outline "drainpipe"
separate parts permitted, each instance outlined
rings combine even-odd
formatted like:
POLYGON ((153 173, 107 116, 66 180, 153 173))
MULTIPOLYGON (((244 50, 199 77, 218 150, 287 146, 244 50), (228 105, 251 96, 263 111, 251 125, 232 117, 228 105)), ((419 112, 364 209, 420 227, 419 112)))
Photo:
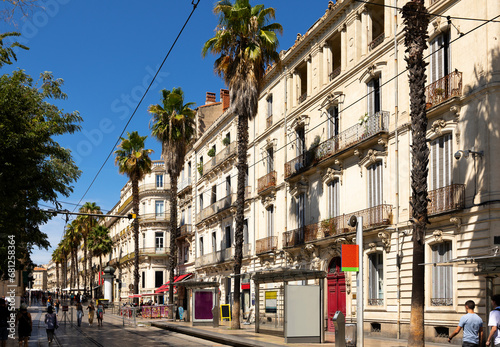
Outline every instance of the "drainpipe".
MULTIPOLYGON (((395 217, 395 227, 397 239, 397 254, 396 258, 397 276, 397 334, 396 338, 400 340, 401 314, 401 301, 400 297, 401 291, 401 282, 400 265, 401 261, 399 251, 400 238, 399 227, 399 150, 398 127, 398 78, 396 77, 394 87, 395 85, 394 99, 395 97, 395 172, 396 170, 395 179, 395 202, 396 206, 395 217)), ((394 0, 394 75, 398 77, 398 45, 397 32, 398 28, 397 17, 397 0, 394 0)))
MULTIPOLYGON (((285 77, 284 80, 284 151, 285 149, 284 156, 284 163, 288 162, 287 161, 287 104, 288 106, 287 99, 288 95, 287 94, 288 89, 287 86, 288 69, 289 68, 285 67, 284 72, 285 77)), ((287 189, 287 185, 285 182, 284 188, 285 198, 284 196, 285 202, 284 204, 285 208, 285 221, 284 232, 287 233, 288 215, 288 204, 287 200, 288 193, 287 189)), ((286 255, 284 251, 283 256, 285 259, 285 268, 287 268, 286 255)))

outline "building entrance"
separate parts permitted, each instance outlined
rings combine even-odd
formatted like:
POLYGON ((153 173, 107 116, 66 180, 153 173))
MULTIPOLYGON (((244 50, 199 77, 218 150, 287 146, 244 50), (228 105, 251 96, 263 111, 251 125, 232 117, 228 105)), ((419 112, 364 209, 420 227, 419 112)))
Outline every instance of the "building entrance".
POLYGON ((341 271, 341 257, 337 257, 332 259, 329 265, 327 278, 328 286, 328 321, 327 325, 329 331, 334 332, 334 327, 332 319, 336 311, 342 311, 343 314, 346 315, 346 296, 345 273, 341 271))

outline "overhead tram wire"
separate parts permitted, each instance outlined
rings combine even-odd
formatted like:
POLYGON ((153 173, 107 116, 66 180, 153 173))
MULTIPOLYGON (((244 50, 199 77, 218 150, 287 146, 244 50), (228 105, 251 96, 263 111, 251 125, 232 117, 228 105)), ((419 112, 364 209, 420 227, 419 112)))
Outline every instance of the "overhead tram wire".
MULTIPOLYGON (((433 13, 427 13, 431 16, 440 17, 445 18, 449 20, 453 19, 460 20, 476 21, 489 22, 499 23, 500 21, 492 21, 487 19, 475 18, 461 17, 449 16, 433 13)), ((354 0, 357 2, 363 3, 371 5, 390 8, 400 10, 401 12, 402 8, 396 6, 374 3, 367 0, 354 0)), ((411 11, 415 13, 420 13, 420 11, 411 11)))
MULTIPOLYGON (((465 33, 463 33, 453 40, 449 42, 450 45, 460 39, 483 26, 489 23, 496 23, 495 19, 500 18, 500 14, 485 22, 473 28, 465 33)), ((364 99, 373 93, 373 91, 365 94, 361 97, 345 107, 341 110, 339 110, 339 115, 346 110, 352 107, 356 104, 364 99)), ((408 71, 408 69, 404 69, 403 71, 381 84, 380 87, 381 88, 408 71)), ((319 123, 315 126, 307 131, 305 134, 309 133, 325 123, 326 122, 331 120, 331 117, 326 112, 327 119, 319 123)), ((247 167, 249 169, 263 161, 269 157, 265 156, 247 167)), ((425 60, 440 51, 444 47, 440 47, 439 49, 431 53, 424 57, 425 60)), ((282 146, 278 148, 274 153, 286 148, 288 145, 293 144, 293 142, 289 142, 282 146)), ((210 189, 207 188, 202 194, 210 191, 212 186, 211 185, 210 189)), ((227 183, 223 182, 216 185, 217 186, 221 186, 227 183)), ((236 175, 229 177, 232 178, 237 177, 237 173, 236 175)))
MULTIPOLYGON (((98 171, 91 182, 89 186, 78 203, 77 206, 79 206, 94 183, 102 170, 114 151, 125 131, 138 109, 151 87, 162 68, 183 31, 186 26, 191 18, 198 5, 201 0, 192 0, 191 3, 193 6, 192 10, 178 34, 167 53, 152 79, 143 95, 137 105, 132 114, 129 118, 113 147, 98 171)), ((77 209, 74 207, 73 212, 77 209)))

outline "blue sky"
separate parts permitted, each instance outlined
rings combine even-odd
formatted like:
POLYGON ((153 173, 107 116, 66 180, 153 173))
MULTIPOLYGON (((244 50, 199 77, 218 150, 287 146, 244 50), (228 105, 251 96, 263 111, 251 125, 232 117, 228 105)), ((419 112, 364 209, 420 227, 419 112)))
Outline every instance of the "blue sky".
MULTIPOLYGON (((40 2, 44 8, 35 9, 27 19, 17 21, 17 26, 0 22, 0 32, 18 31, 23 35, 17 40, 29 47, 30 51, 19 51, 17 61, 10 67, 4 67, 2 73, 8 73, 13 69, 22 68, 36 79, 41 71, 52 71, 55 77, 65 79, 63 89, 69 98, 56 104, 67 111, 79 111, 84 120, 81 132, 56 138, 61 145, 72 150, 76 163, 82 171, 82 176, 74 185, 74 193, 69 197, 61 197, 59 201, 75 204, 79 202, 113 147, 134 109, 192 9, 191 0, 150 0, 143 2, 127 0, 85 0, 45 0, 40 2)), ((142 136, 149 135, 145 146, 154 150, 153 159, 159 159, 161 147, 157 141, 150 137, 148 106, 160 102, 160 89, 180 87, 185 91, 185 102, 194 102, 198 105, 204 104, 206 91, 215 92, 219 99, 219 91, 225 85, 213 71, 214 56, 201 57, 201 49, 204 42, 213 36, 217 20, 213 13, 214 0, 200 0, 197 8, 149 92, 126 130, 130 132, 137 130, 142 136)), ((297 33, 304 34, 313 23, 324 14, 328 6, 328 0, 301 1, 297 0, 278 0, 272 1, 252 1, 252 5, 263 3, 276 9, 277 21, 283 25, 284 33, 280 38, 279 50, 287 49, 294 43, 297 33)), ((119 174, 112 155, 81 203, 88 201, 96 202, 106 213, 119 201, 120 190, 127 181, 126 177, 119 174)), ((48 234, 50 243, 54 246, 61 240, 65 223, 62 216, 57 216, 41 228, 48 234)), ((50 260, 52 249, 48 251, 35 249, 32 258, 35 263, 44 264, 50 260)), ((63 208, 73 210, 76 206, 63 203, 63 208)))

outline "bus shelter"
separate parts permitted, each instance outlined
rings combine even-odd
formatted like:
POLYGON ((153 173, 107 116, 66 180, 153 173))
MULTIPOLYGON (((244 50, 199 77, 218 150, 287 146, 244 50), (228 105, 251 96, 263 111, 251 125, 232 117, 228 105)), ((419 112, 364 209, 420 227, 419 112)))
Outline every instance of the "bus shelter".
POLYGON ((326 275, 325 271, 293 269, 282 269, 284 270, 258 272, 254 274, 253 279, 255 286, 255 332, 276 334, 284 336, 286 343, 324 343, 324 279, 326 275), (279 327, 270 332, 265 325, 274 311, 274 316, 279 323, 274 326, 279 327), (263 287, 271 283, 280 285, 271 289, 263 287), (314 280, 315 284, 305 284, 310 280, 314 280))
POLYGON ((187 318, 187 321, 191 321, 193 326, 208 325, 212 325, 215 327, 219 327, 219 316, 218 312, 219 304, 219 283, 214 281, 209 282, 205 282, 194 280, 190 280, 179 283, 179 286, 183 286, 190 291, 187 297, 188 302, 187 305, 189 312, 184 313, 187 318))

